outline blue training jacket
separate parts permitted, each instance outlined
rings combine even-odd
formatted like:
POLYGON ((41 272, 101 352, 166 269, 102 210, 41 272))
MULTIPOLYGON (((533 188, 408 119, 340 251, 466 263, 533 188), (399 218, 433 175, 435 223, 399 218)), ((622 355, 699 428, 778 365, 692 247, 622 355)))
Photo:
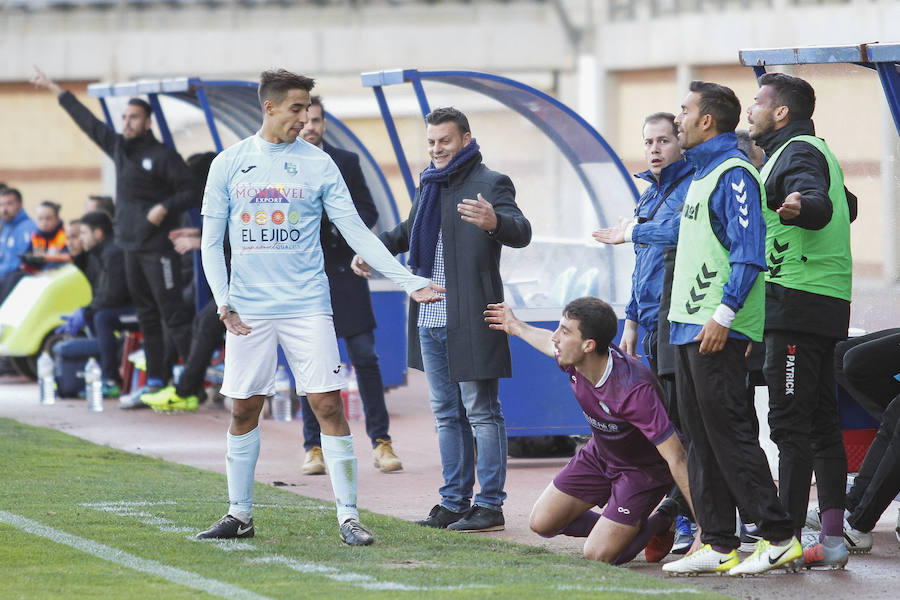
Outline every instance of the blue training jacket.
POLYGON ((30 246, 32 234, 37 230, 37 226, 27 214, 23 207, 13 218, 10 222, 3 222, 0 231, 0 276, 5 275, 19 268, 21 261, 19 254, 26 252, 30 246))
POLYGON ((658 183, 649 170, 633 175, 651 183, 641 196, 635 210, 635 216, 639 221, 648 218, 660 202, 663 201, 650 220, 634 225, 631 236, 635 253, 635 266, 632 276, 631 298, 626 308, 626 318, 639 323, 648 333, 657 330, 658 312, 664 277, 663 248, 677 244, 681 210, 686 193, 691 181, 692 165, 683 158, 662 169, 658 183))
MULTIPOLYGON (((736 312, 741 308, 759 273, 765 269, 765 223, 762 216, 759 186, 755 178, 742 167, 735 167, 724 172, 710 198, 709 206, 711 227, 717 238, 728 251, 731 268, 730 278, 724 287, 722 301, 736 312), (750 210, 746 226, 739 224, 740 204, 735 200, 731 185, 746 185, 747 203, 753 206, 759 206, 760 210, 750 210)), ((685 155, 695 168, 694 179, 701 179, 727 158, 735 157, 747 160, 746 155, 737 148, 737 136, 732 132, 718 135, 686 151, 685 155)), ((699 325, 672 322, 670 336, 671 345, 690 344, 703 327, 699 325)), ((742 334, 730 329, 728 336, 732 338, 749 339, 742 334)))

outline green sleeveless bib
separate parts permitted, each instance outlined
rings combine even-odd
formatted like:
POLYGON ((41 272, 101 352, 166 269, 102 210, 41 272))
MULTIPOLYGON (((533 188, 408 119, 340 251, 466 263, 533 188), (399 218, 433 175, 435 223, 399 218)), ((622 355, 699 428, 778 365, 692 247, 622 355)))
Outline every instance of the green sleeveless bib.
MULTIPOLYGON (((724 172, 735 167, 743 167, 757 180, 764 205, 765 201, 764 188, 755 168, 745 160, 731 156, 702 178, 693 180, 687 193, 681 218, 669 317, 670 321, 690 324, 703 325, 709 320, 721 302, 724 285, 728 281, 731 270, 728 251, 717 238, 711 227, 709 216, 709 199, 724 172)), ((764 320, 764 284, 761 272, 741 308, 737 313, 731 327, 756 342, 762 339, 764 320)), ((741 193, 745 198, 747 192, 732 185, 737 202, 741 202, 741 193)), ((759 209, 745 201, 746 212, 759 209)))
POLYGON ((814 136, 802 135, 791 138, 769 158, 761 173, 763 181, 767 180, 782 151, 792 142, 798 141, 809 143, 823 154, 828 165, 830 181, 828 195, 832 203, 832 218, 824 228, 819 230, 808 230, 800 227, 782 224, 779 215, 764 204, 763 211, 767 229, 766 239, 767 269, 765 280, 785 287, 851 301, 852 263, 849 228, 849 209, 846 198, 842 171, 835 157, 823 140, 814 136))

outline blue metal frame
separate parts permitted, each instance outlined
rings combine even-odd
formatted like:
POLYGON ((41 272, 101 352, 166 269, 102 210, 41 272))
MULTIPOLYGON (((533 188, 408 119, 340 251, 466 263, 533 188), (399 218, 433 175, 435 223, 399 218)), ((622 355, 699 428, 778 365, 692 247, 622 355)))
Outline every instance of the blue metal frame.
POLYGON ((818 47, 755 49, 740 50, 739 59, 743 65, 753 67, 757 79, 764 74, 766 65, 787 65, 841 63, 849 63, 875 70, 878 74, 898 135, 900 134, 900 67, 900 43, 872 44, 818 47))
MULTIPOLYGON (((415 93, 423 118, 431 111, 423 85, 424 80, 453 85, 474 91, 490 97, 523 116, 551 140, 567 159, 587 192, 601 227, 608 227, 608 221, 601 206, 594 186, 585 173, 575 150, 560 132, 532 112, 525 110, 486 84, 479 84, 480 80, 496 83, 523 91, 529 96, 536 97, 558 109, 583 129, 601 146, 617 169, 636 202, 639 194, 630 173, 603 137, 586 121, 574 111, 548 94, 520 82, 492 74, 470 71, 419 71, 415 69, 362 73, 362 85, 372 87, 412 203, 415 196, 415 184, 392 116, 385 97, 383 86, 410 83, 415 93)), ((614 273, 615 255, 612 247, 604 247, 610 273, 614 273)), ((610 277, 610 298, 616 298, 615 277, 610 277)))

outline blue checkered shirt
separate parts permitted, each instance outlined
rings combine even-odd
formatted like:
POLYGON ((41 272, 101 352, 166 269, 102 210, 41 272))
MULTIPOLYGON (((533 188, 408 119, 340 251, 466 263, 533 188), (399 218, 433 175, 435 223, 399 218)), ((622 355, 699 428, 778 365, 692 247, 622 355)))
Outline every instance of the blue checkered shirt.
MULTIPOLYGON (((446 327, 447 322, 446 303, 446 299, 443 301, 420 305, 418 315, 417 326, 429 328, 446 327)), ((439 232, 438 240, 436 244, 431 281, 442 287, 446 287, 446 278, 444 268, 444 258, 442 238, 442 232, 439 232)))

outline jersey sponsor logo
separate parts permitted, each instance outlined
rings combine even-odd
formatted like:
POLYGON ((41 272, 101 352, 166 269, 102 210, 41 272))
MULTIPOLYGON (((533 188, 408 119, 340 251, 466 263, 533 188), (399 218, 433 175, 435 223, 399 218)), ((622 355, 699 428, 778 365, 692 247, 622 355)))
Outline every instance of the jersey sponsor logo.
POLYGON ((143 169, 147 171, 151 171, 153 166, 153 162, 151 158, 147 157, 142 160, 141 165, 143 169))
POLYGON ((600 431, 606 433, 619 433, 619 426, 615 423, 609 423, 600 421, 583 412, 585 418, 591 426, 600 431))
POLYGON ((252 203, 259 204, 268 204, 289 203, 293 200, 302 200, 304 197, 304 191, 302 187, 275 183, 256 183, 240 182, 236 184, 232 193, 232 198, 239 200, 248 200, 252 203))
POLYGON ((794 396, 795 379, 796 345, 788 344, 787 347, 785 374, 785 395, 794 396))
POLYGON ((256 165, 251 165, 243 169, 241 169, 241 173, 245 173, 243 174, 249 173, 252 169, 256 168, 256 165))
POLYGON ((699 207, 700 203, 698 202, 693 205, 685 204, 683 210, 683 218, 691 220, 697 220, 699 212, 699 207))
POLYGON ((277 210, 272 213, 271 217, 272 223, 276 225, 280 225, 284 223, 285 219, 284 213, 280 210, 277 210))
POLYGON ((264 211, 260 210, 255 213, 254 218, 255 223, 262 226, 266 224, 268 220, 268 214, 264 211))
POLYGON ((298 172, 298 167, 296 163, 288 162, 284 162, 284 171, 291 175, 296 175, 298 172))
POLYGON ((246 225, 250 223, 252 218, 250 214, 250 213, 245 211, 241 213, 240 219, 242 223, 246 225))
POLYGON ((295 225, 299 222, 300 218, 299 212, 295 210, 291 210, 288 214, 288 222, 293 225, 295 225))
POLYGON ((301 234, 300 230, 295 229, 277 228, 265 228, 257 230, 246 228, 241 228, 241 240, 244 245, 257 242, 266 243, 297 242, 300 240, 301 234))
POLYGON ((335 374, 339 374, 341 370, 342 366, 342 364, 338 364, 336 368, 332 371, 335 374))
POLYGON ((623 514, 630 515, 631 513, 631 511, 627 508, 619 506, 617 509, 618 512, 623 514))

